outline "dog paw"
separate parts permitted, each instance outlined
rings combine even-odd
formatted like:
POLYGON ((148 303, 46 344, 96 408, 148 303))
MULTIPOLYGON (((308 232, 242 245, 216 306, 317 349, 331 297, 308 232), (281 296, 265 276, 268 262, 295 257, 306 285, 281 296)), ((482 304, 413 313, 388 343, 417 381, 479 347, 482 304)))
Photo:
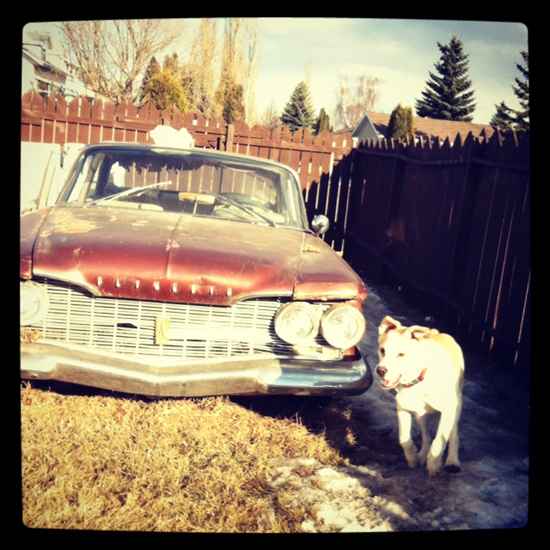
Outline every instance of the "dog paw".
POLYGON ((460 472, 462 470, 461 469, 459 465, 451 464, 449 464, 445 466, 444 469, 447 473, 450 473, 455 474, 460 472))
POLYGON ((416 451, 416 449, 410 448, 406 448, 408 449, 404 449, 404 453, 406 461, 410 469, 411 468, 416 468, 418 464, 418 455, 416 451))
POLYGON ((440 472, 442 464, 441 462, 441 458, 439 457, 434 457, 434 456, 430 454, 427 458, 427 470, 430 477, 432 477, 436 475, 440 472))

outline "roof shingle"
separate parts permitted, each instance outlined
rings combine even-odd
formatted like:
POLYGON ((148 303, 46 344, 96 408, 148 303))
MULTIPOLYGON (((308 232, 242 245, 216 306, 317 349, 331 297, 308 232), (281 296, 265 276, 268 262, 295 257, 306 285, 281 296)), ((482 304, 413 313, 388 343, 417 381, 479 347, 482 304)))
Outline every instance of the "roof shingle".
MULTIPOLYGON (((458 133, 464 141, 470 131, 477 138, 483 130, 488 139, 493 133, 494 129, 489 125, 457 121, 441 120, 422 117, 414 117, 413 124, 415 135, 420 136, 435 136, 443 140, 448 137, 452 143, 455 139, 458 133)), ((373 124, 378 131, 385 135, 390 118, 389 114, 368 111, 367 114, 373 124)))

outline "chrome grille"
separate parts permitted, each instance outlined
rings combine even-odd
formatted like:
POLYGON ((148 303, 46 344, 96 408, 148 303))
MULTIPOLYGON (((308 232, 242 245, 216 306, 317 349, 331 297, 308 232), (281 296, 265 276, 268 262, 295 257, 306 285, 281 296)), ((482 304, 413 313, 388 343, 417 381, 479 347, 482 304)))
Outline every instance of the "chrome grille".
POLYGON ((293 355, 291 346, 279 339, 273 328, 273 319, 281 304, 274 300, 252 300, 240 302, 230 307, 145 301, 140 300, 96 297, 75 286, 46 280, 41 283, 46 287, 49 300, 48 314, 41 322, 33 326, 42 332, 41 342, 58 343, 62 342, 87 349, 120 354, 126 356, 201 359, 230 357, 251 355, 282 356, 293 355), (158 317, 169 318, 174 335, 166 345, 155 344, 155 325, 158 317))

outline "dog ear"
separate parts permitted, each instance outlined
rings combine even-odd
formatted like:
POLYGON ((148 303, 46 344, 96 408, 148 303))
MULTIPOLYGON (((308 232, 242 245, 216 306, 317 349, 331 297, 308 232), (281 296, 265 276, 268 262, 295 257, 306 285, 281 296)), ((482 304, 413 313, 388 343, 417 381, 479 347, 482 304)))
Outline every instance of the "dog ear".
POLYGON ((416 340, 420 340, 428 338, 434 334, 436 334, 440 331, 431 328, 415 325, 407 328, 407 333, 410 334, 411 338, 416 340))
POLYGON ((385 316, 380 325, 379 326, 379 335, 385 334, 391 330, 398 328, 402 326, 400 322, 396 320, 389 316, 385 316))

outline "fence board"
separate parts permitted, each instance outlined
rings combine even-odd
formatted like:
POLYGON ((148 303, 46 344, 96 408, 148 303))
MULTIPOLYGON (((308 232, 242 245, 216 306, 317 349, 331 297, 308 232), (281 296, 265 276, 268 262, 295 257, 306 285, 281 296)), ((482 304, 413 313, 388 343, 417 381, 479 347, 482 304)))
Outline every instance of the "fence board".
POLYGON ((326 215, 331 222, 330 227, 324 237, 325 242, 332 246, 337 235, 334 222, 335 216, 337 199, 340 186, 340 180, 342 163, 338 163, 334 167, 329 179, 329 183, 327 193, 327 200, 326 215))
POLYGON ((390 142, 364 144, 352 154, 357 160, 352 177, 350 220, 346 229, 346 237, 352 241, 347 256, 356 268, 371 270, 372 260, 377 259, 389 267, 397 278, 442 303, 443 310, 457 330, 463 325, 469 345, 485 351, 503 366, 528 366, 530 335, 530 313, 529 190, 529 173, 528 136, 496 136, 488 142, 469 137, 464 144, 458 137, 452 145, 448 140, 444 143, 395 144, 390 142))
POLYGON ((469 192, 476 192, 475 202, 470 220, 470 236, 466 251, 466 276, 461 291, 461 301, 465 307, 465 315, 468 320, 467 335, 472 340, 481 341, 482 333, 480 325, 473 327, 473 319, 481 319, 482 306, 479 306, 479 283, 483 268, 484 254, 487 248, 487 237, 489 229, 489 224, 493 208, 495 188, 487 178, 487 174, 491 172, 486 168, 478 168, 477 177, 482 181, 478 181, 476 187, 469 192))
POLYGON ((336 204, 334 222, 337 236, 334 242, 333 248, 340 252, 344 251, 346 228, 346 222, 349 205, 351 178, 351 174, 353 159, 351 155, 348 155, 339 162, 342 166, 341 175, 341 182, 336 204))
POLYGON ((525 244, 530 242, 530 218, 528 209, 524 208, 528 195, 528 186, 524 176, 512 182, 513 186, 512 190, 513 211, 508 229, 509 233, 509 239, 507 253, 507 261, 502 272, 501 293, 496 313, 498 320, 499 329, 495 337, 495 352, 499 357, 501 361, 511 365, 515 364, 524 307, 524 298, 530 281, 530 253, 529 246, 525 244))

